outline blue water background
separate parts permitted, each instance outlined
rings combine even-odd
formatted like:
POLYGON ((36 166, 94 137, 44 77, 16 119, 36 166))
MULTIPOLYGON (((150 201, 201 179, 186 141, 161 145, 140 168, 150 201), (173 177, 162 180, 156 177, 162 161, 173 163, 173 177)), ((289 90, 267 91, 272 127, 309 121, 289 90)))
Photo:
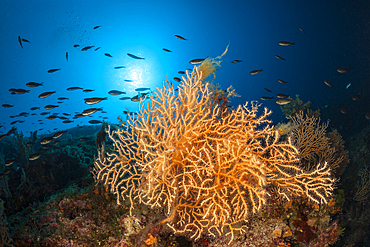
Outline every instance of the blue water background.
POLYGON ((77 125, 83 125, 94 119, 101 120, 106 115, 108 121, 116 123, 123 110, 137 111, 138 102, 118 100, 123 96, 136 96, 136 87, 150 87, 154 92, 156 87, 162 87, 163 79, 179 76, 178 71, 194 67, 188 62, 194 58, 216 57, 222 54, 230 41, 229 51, 224 57, 215 82, 225 89, 232 85, 241 97, 232 99, 233 106, 256 100, 273 111, 271 118, 276 123, 285 119, 279 107, 274 101, 261 101, 260 96, 273 96, 278 93, 290 94, 293 98, 298 94, 303 101, 313 101, 312 109, 321 108, 322 119, 331 119, 331 127, 336 127, 342 132, 352 133, 367 125, 369 121, 363 116, 370 110, 369 97, 369 46, 370 40, 369 3, 365 1, 172 1, 28 1, 5 0, 0 2, 0 83, 0 103, 15 105, 11 108, 0 107, 0 133, 5 133, 12 127, 11 122, 19 119, 26 122, 13 125, 25 133, 37 130, 42 133, 56 129, 67 129, 77 125), (60 117, 64 112, 73 115, 91 107, 85 104, 83 99, 89 97, 109 97, 94 107, 103 107, 106 114, 98 112, 89 117, 80 118, 66 125, 61 119, 48 120, 41 112, 57 113, 60 117), (51 110, 42 109, 46 104, 57 104, 57 97, 67 97, 70 99, 51 110), (10 95, 9 88, 30 89, 29 93, 21 95, 10 95), (96 91, 89 93, 65 90, 73 85, 96 91), (44 87, 28 88, 25 84, 30 81, 44 82, 44 87), (128 95, 112 96, 107 92, 114 89, 126 91, 128 95), (47 91, 57 91, 52 96, 40 100, 37 95, 47 91), (22 112, 37 113, 33 116, 10 118, 22 112), (288 47, 279 46, 278 41, 290 41, 296 44, 288 47), (341 75, 335 70, 340 67, 351 68, 349 72, 341 75), (145 60, 134 60, 126 54, 131 53, 145 58, 145 60), (259 75, 251 76, 249 71, 263 69, 259 75), (351 94, 359 94, 360 100, 354 102, 351 98, 351 94), (18 41, 18 36, 31 42, 23 42, 23 49, 18 41), (343 106, 350 112, 344 116, 339 110, 343 106), (89 45, 96 46, 86 52, 80 49, 89 45), (330 89, 323 80, 329 80, 335 87, 330 89), (48 69, 61 68, 56 73, 47 73, 48 69), (275 59, 274 54, 283 57, 286 61, 275 59), (173 36, 180 35, 189 40, 185 41, 173 36), (39 106, 40 110, 30 111, 31 107, 39 106), (280 84, 277 79, 286 80, 287 84, 280 84), (230 63, 235 59, 241 59, 241 63, 230 63), (164 52, 163 48, 170 49, 172 53, 164 52), (126 66, 122 69, 114 69, 115 66, 126 66), (265 92, 264 88, 271 89, 272 93, 265 92), (111 54, 112 58, 105 56, 104 52, 111 54), (68 63, 65 56, 67 51, 69 56, 68 63), (134 79, 132 83, 123 80, 134 79), (97 47, 102 47, 97 51, 93 51, 97 47), (92 29, 99 24, 100 28, 92 29))

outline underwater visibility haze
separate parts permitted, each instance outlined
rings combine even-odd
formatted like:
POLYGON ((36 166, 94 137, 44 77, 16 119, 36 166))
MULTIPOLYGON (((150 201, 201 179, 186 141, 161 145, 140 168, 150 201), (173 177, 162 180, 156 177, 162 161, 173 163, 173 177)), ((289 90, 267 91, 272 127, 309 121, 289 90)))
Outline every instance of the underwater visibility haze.
POLYGON ((370 2, 366 1, 142 1, 113 0, 109 1, 14 1, 6 0, 0 2, 0 82, 0 246, 370 246, 368 203, 370 196, 370 60, 370 2))

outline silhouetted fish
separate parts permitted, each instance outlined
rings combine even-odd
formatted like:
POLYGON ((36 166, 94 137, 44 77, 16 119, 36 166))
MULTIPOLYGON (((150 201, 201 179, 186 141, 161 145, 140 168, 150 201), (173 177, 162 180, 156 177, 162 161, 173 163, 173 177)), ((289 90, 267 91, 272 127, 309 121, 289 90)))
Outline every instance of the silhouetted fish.
POLYGON ((291 103, 293 100, 292 99, 280 98, 276 100, 276 104, 281 105, 285 105, 291 103))
POLYGON ((5 166, 11 166, 15 161, 15 159, 10 159, 5 161, 5 166))
POLYGON ((82 47, 81 51, 86 51, 92 48, 93 47, 95 46, 87 46, 83 48, 82 47))
POLYGON ((87 121, 91 124, 99 124, 103 122, 99 120, 89 120, 91 121, 87 121))
POLYGON ((327 80, 324 80, 324 82, 327 86, 331 87, 335 87, 327 80))
POLYGON ((283 83, 283 84, 288 82, 285 81, 280 79, 279 80, 278 78, 278 82, 283 83))
POLYGON ((276 97, 279 98, 285 98, 289 96, 290 95, 281 94, 277 94, 276 97))
POLYGON ((285 41, 281 41, 280 40, 279 45, 283 46, 287 46, 294 45, 296 44, 291 42, 285 41))
POLYGON ((48 116, 47 119, 52 120, 57 118, 57 116, 55 115, 50 115, 52 116, 48 116))
POLYGON ((113 95, 127 94, 125 93, 127 92, 124 92, 117 90, 112 90, 108 92, 108 94, 113 95))
POLYGON ((46 92, 42 93, 37 97, 40 98, 45 98, 53 94, 54 93, 56 93, 56 91, 51 91, 53 92, 46 92))
POLYGON ((14 89, 12 92, 12 94, 22 94, 27 93, 31 90, 19 89, 14 89))
POLYGON ((189 62, 189 63, 194 65, 202 63, 205 59, 194 59, 190 61, 189 62))
POLYGON ((14 106, 14 105, 7 104, 3 104, 1 105, 5 108, 10 108, 14 106))
POLYGON ((135 91, 139 92, 144 91, 150 90, 150 88, 136 88, 135 91))
POLYGON ((31 154, 29 157, 30 162, 31 161, 36 160, 39 158, 40 158, 41 154, 39 153, 33 153, 35 154, 31 154))
POLYGON ((85 116, 90 115, 96 112, 97 111, 102 110, 102 108, 90 108, 85 110, 82 112, 82 116, 83 115, 85 116))
POLYGON ((261 100, 270 100, 274 98, 274 97, 263 96, 259 98, 263 99, 261 100))
POLYGON ((259 69, 261 70, 253 70, 248 73, 251 75, 255 75, 263 71, 263 69, 259 69))
POLYGON ((162 49, 167 52, 173 52, 171 50, 164 48, 162 49))
POLYGON ((75 86, 76 87, 71 87, 67 88, 68 91, 72 91, 81 89, 82 91, 83 88, 75 86))
POLYGON ((351 96, 352 100, 356 101, 359 100, 360 96, 359 98, 359 95, 353 95, 351 96))
POLYGON ((19 36, 18 35, 18 40, 21 47, 22 48, 23 48, 22 41, 21 37, 19 36))
POLYGON ((102 26, 100 26, 100 25, 98 26, 96 26, 92 29, 96 29, 102 26))
POLYGON ((139 95, 137 95, 133 97, 132 96, 131 101, 136 102, 140 101, 139 95))
POLYGON ((234 60, 230 63, 238 63, 242 62, 242 60, 234 60))
POLYGON ((177 82, 181 82, 181 79, 177 77, 172 78, 177 82))
POLYGON ((346 108, 342 107, 341 106, 340 111, 342 114, 348 114, 348 110, 346 108))
POLYGON ((56 105, 46 105, 44 108, 48 110, 53 109, 60 106, 56 105))
POLYGON ((53 141, 54 138, 52 136, 50 137, 45 137, 40 140, 40 144, 44 145, 49 143, 53 141))
POLYGON ((95 104, 101 102, 103 100, 107 100, 107 97, 102 98, 96 97, 92 97, 94 98, 85 98, 84 100, 86 104, 95 104))
POLYGON ((68 52, 66 52, 66 59, 68 63, 68 52))
POLYGON ((59 68, 57 69, 50 69, 46 72, 50 73, 53 73, 61 69, 59 68))
POLYGON ((126 54, 132 58, 137 59, 141 59, 145 60, 145 58, 139 57, 130 53, 128 53, 126 54))
POLYGON ((43 86, 43 82, 41 83, 33 82, 29 82, 25 84, 27 85, 26 86, 30 87, 34 87, 43 86))
POLYGON ((338 68, 337 71, 337 72, 341 73, 345 73, 351 70, 349 68, 345 68, 341 67, 342 68, 338 68))
POLYGON ((118 98, 121 100, 127 100, 132 98, 130 97, 125 96, 125 97, 118 98))
POLYGON ((60 137, 65 133, 68 131, 66 130, 64 131, 59 131, 57 132, 53 135, 53 139, 56 139, 60 137))
POLYGON ((114 69, 118 69, 125 68, 125 66, 118 66, 114 67, 114 69))
POLYGON ((113 56, 108 53, 103 54, 108 57, 110 57, 113 58, 111 57, 113 56))
POLYGON ((282 60, 287 60, 278 55, 275 55, 276 58, 282 60))
POLYGON ((183 40, 189 40, 179 35, 173 35, 177 38, 183 40))

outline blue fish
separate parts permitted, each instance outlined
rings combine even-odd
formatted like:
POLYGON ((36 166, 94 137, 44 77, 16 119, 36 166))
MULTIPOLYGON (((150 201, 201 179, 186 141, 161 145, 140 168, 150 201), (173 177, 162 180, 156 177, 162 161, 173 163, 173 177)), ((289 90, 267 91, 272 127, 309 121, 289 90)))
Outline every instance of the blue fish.
POLYGON ((137 59, 141 59, 145 60, 145 58, 139 57, 129 53, 126 54, 132 58, 137 59))

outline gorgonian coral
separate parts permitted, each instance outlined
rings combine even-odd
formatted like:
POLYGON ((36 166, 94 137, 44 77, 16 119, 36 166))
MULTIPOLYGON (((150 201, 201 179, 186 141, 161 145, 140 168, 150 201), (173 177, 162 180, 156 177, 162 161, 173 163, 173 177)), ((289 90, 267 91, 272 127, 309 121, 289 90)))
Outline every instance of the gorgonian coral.
POLYGON ((122 127, 115 130, 108 129, 109 138, 114 142, 115 152, 106 155, 103 150, 95 163, 94 173, 96 180, 108 185, 113 193, 117 194, 118 203, 127 198, 131 203, 131 213, 134 206, 134 199, 153 208, 164 208, 167 219, 162 220, 177 233, 191 232, 193 238, 198 238, 203 234, 215 235, 228 234, 232 240, 236 230, 243 230, 242 224, 250 215, 258 212, 265 203, 269 195, 266 189, 268 184, 277 188, 278 192, 289 200, 294 196, 305 196, 318 203, 326 202, 326 198, 330 196, 334 180, 330 178, 330 172, 326 163, 319 165, 311 171, 303 171, 298 164, 298 151, 291 143, 289 137, 287 142, 280 142, 278 134, 272 135, 273 131, 267 118, 271 112, 265 108, 262 115, 257 116, 258 104, 240 106, 221 117, 221 106, 210 107, 211 94, 207 83, 202 82, 202 72, 195 67, 182 81, 177 90, 164 81, 162 89, 150 96, 150 103, 140 102, 138 116, 130 115, 126 122, 121 121, 122 127))

